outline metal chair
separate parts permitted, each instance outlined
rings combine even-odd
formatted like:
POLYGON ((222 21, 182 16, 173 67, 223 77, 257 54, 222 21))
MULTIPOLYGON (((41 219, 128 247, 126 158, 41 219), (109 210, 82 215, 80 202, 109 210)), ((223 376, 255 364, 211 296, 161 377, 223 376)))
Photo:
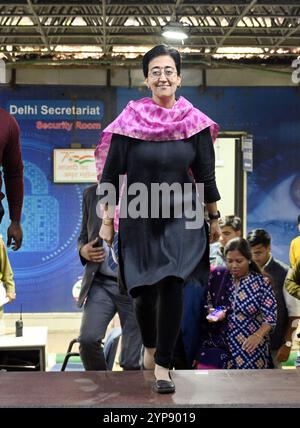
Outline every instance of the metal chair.
MULTIPOLYGON (((121 335, 121 327, 116 327, 111 330, 104 344, 103 349, 104 354, 106 362, 107 370, 112 370, 114 363, 119 342, 121 335)), ((72 351, 74 344, 79 343, 79 338, 75 338, 70 341, 64 360, 62 364, 61 371, 65 371, 70 358, 73 357, 81 357, 78 351, 76 352, 72 351)))

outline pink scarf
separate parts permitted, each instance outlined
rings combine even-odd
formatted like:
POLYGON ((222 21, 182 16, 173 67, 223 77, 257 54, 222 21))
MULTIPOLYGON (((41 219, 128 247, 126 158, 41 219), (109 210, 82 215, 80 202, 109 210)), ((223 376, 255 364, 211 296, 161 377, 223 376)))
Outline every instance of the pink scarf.
MULTIPOLYGON (((187 100, 181 96, 170 110, 159 106, 150 98, 145 98, 135 101, 130 101, 120 115, 109 125, 105 128, 95 151, 97 178, 100 181, 109 149, 111 140, 113 134, 117 134, 145 141, 162 141, 181 140, 186 139, 209 127, 213 142, 214 142, 218 134, 219 126, 203 113, 197 109, 187 100)), ((116 212, 115 219, 115 229, 118 230, 118 212, 116 212)))

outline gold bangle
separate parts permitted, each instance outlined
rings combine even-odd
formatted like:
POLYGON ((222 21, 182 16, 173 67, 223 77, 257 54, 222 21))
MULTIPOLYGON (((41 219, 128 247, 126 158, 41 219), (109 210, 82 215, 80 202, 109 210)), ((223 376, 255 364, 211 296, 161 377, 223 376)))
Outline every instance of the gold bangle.
POLYGON ((104 218, 103 220, 103 224, 107 226, 109 226, 113 225, 113 219, 109 218, 104 218))

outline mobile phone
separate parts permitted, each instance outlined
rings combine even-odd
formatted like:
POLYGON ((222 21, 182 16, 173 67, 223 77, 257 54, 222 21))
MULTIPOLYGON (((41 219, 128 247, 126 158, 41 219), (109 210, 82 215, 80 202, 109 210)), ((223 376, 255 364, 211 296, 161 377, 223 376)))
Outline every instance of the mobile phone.
POLYGON ((211 313, 207 315, 206 319, 210 320, 215 322, 220 320, 219 319, 223 316, 226 311, 225 307, 221 306, 219 306, 215 308, 211 313))

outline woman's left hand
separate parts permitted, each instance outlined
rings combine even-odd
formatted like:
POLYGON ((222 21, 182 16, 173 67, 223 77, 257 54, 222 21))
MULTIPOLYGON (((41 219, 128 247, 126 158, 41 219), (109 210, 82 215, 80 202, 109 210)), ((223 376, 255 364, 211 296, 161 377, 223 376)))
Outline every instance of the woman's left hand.
POLYGON ((218 220, 210 220, 209 242, 212 243, 217 242, 221 234, 221 232, 218 220))
POLYGON ((263 340, 263 337, 259 337, 259 335, 253 334, 252 334, 245 340, 242 346, 242 349, 249 353, 249 354, 253 352, 263 340))

